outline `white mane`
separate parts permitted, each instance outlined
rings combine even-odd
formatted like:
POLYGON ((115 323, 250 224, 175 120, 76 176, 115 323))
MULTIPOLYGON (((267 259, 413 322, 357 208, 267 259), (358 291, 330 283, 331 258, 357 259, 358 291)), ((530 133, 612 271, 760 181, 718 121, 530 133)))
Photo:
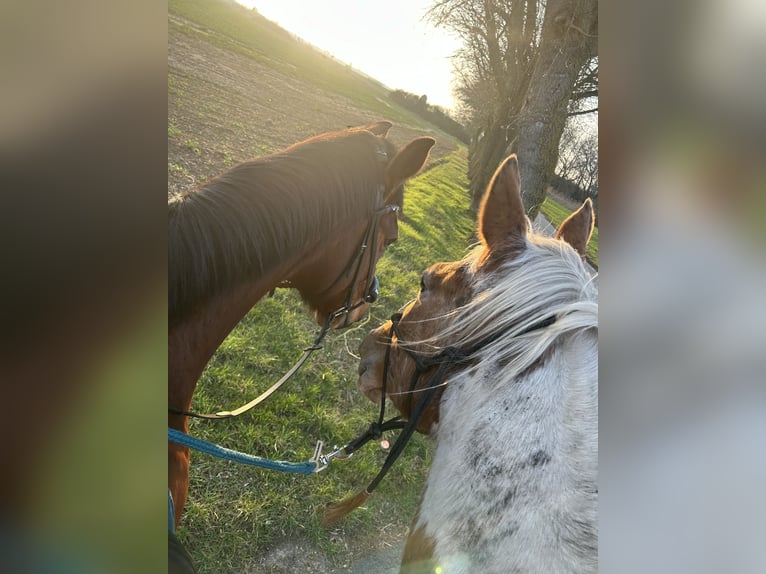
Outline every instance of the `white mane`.
MULTIPOLYGON (((456 312, 445 329, 428 342, 444 341, 464 349, 500 332, 500 337, 479 351, 475 364, 449 377, 440 406, 440 421, 434 432, 436 449, 417 523, 434 542, 434 558, 444 574, 479 572, 490 574, 509 573, 595 572, 597 568, 596 506, 597 502, 597 292, 578 254, 561 241, 535 236, 521 255, 486 276, 475 276, 474 299, 456 312), (538 326, 552 315, 556 320, 548 326, 538 326)), ((466 264, 475 271, 477 254, 467 257, 466 264)))
MULTIPOLYGON (((578 254, 564 242, 536 235, 517 258, 504 264, 491 275, 475 277, 472 302, 452 313, 447 326, 426 343, 435 346, 436 341, 450 341, 451 345, 466 348, 502 331, 502 336, 490 346, 491 354, 501 361, 512 360, 516 374, 528 367, 553 341, 566 332, 598 326, 597 292, 590 275, 578 254), (555 316, 556 322, 546 329, 525 333, 541 321, 555 316)), ((481 251, 477 249, 464 260, 473 273, 481 251)))

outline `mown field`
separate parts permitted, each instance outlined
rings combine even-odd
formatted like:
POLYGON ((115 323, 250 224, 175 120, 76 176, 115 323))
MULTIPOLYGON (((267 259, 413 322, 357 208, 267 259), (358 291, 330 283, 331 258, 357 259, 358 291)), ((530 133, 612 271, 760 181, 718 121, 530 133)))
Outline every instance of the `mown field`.
POLYGON ((187 23, 175 22, 175 26, 184 28, 186 32, 227 50, 264 64, 285 75, 314 85, 325 90, 342 94, 364 109, 386 115, 392 121, 414 122, 425 127, 425 122, 401 108, 388 105, 388 89, 380 83, 339 62, 330 56, 314 49, 277 25, 262 17, 257 11, 247 10, 232 2, 204 0, 169 0, 169 12, 187 19, 187 23), (203 29, 196 28, 191 22, 203 25, 203 29))
MULTIPOLYGON (((390 247, 379 264, 380 296, 366 323, 327 336, 324 346, 284 388, 265 403, 236 420, 191 423, 191 434, 263 457, 297 461, 308 460, 318 439, 329 445, 345 443, 377 417, 377 408, 356 390, 357 347, 365 335, 416 294, 422 269, 435 262, 462 257, 474 240, 474 217, 470 212, 466 176, 466 151, 458 142, 389 101, 385 87, 305 45, 256 14, 226 0, 171 0, 169 4, 168 85, 168 193, 184 191, 239 162, 280 148, 323 131, 385 119, 396 122, 389 135, 398 146, 421 134, 437 138, 429 168, 407 185, 399 241, 390 247)), ((429 443, 418 435, 366 505, 335 526, 326 529, 319 522, 322 507, 364 487, 380 467, 386 455, 372 443, 348 461, 338 461, 323 473, 310 477, 286 475, 241 466, 193 453, 189 501, 178 535, 193 555, 200 574, 230 572, 338 572, 364 557, 401 542, 415 510, 430 461, 429 443), (308 557, 301 560, 283 549, 295 548, 308 557)), ((229 335, 204 371, 193 404, 193 410, 209 412, 240 406, 267 388, 293 364, 318 331, 295 292, 278 289, 273 297, 262 300, 229 335)), ((557 210, 552 202, 544 210, 557 210)))

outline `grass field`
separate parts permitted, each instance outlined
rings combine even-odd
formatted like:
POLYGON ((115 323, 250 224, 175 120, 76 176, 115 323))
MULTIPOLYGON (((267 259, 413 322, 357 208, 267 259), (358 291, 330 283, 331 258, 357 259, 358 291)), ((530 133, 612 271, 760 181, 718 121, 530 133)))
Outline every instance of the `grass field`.
MULTIPOLYGON (((380 297, 366 323, 327 336, 323 347, 284 388, 261 406, 235 420, 212 422, 191 421, 191 434, 270 459, 307 461, 318 438, 328 445, 347 443, 377 417, 377 408, 356 390, 357 348, 364 336, 417 293, 420 272, 434 262, 460 258, 475 240, 467 190, 465 149, 437 131, 389 101, 385 87, 303 44, 256 13, 222 0, 170 0, 168 165, 169 185, 184 190, 246 158, 267 153, 333 126, 384 118, 395 122, 391 137, 401 142, 426 133, 437 137, 430 169, 408 183, 398 242, 390 246, 378 266, 380 297)), ((363 488, 376 474, 386 455, 372 443, 348 461, 338 461, 321 474, 306 478, 259 470, 193 453, 189 500, 178 534, 193 556, 200 574, 263 571, 257 561, 280 541, 304 540, 335 565, 347 563, 402 537, 414 513, 431 459, 427 441, 417 435, 368 503, 337 526, 325 528, 318 522, 323 507, 363 488)), ((227 337, 202 374, 192 409, 207 412, 238 407, 264 390, 288 370, 318 332, 295 292, 278 289, 274 297, 262 300, 227 337)), ((547 199, 542 211, 556 226, 569 211, 547 199)))

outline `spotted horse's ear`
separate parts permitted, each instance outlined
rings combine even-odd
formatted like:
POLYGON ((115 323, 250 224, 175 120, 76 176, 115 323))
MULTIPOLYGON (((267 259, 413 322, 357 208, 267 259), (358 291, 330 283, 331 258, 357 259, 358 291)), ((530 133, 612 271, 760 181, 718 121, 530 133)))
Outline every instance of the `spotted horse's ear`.
POLYGON ((584 258, 586 254, 586 248, 593 231, 595 222, 594 210, 591 198, 587 198, 580 208, 563 221, 556 233, 555 238, 562 239, 568 243, 584 258))
POLYGON ((493 254, 502 255, 510 249, 516 249, 522 245, 527 233, 528 222, 521 197, 521 186, 518 162, 515 153, 504 160, 495 172, 482 201, 479 212, 478 223, 478 230, 480 239, 486 250, 487 255, 493 254))

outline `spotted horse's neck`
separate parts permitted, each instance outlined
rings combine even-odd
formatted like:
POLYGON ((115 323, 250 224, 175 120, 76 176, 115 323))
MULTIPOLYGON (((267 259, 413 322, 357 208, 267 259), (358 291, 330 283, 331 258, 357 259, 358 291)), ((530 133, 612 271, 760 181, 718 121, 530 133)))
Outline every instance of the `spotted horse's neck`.
POLYGON ((440 421, 433 433, 437 444, 425 491, 404 554, 402 572, 419 572, 424 565, 446 574, 481 572, 487 574, 573 572, 582 573, 597 572, 597 373, 593 372, 597 350, 595 333, 570 334, 518 377, 508 381, 502 364, 487 356, 449 381, 440 405, 440 421))

